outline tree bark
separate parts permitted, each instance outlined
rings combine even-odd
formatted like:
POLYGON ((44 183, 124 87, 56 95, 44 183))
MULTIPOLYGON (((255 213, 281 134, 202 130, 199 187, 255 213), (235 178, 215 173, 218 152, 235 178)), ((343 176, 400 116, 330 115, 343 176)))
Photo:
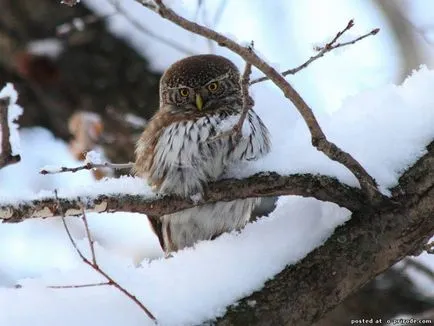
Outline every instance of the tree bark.
POLYGON ((241 300, 237 305, 230 307, 224 317, 217 320, 216 325, 311 325, 340 303, 349 295, 395 263, 408 255, 418 255, 427 241, 434 233, 434 142, 428 146, 428 153, 404 173, 399 180, 399 185, 392 189, 393 199, 398 205, 374 208, 367 207, 353 213, 351 220, 337 229, 324 245, 313 251, 296 265, 288 266, 271 280, 266 283, 262 289, 241 300))
POLYGON ((4 203, 0 204, 0 221, 12 223, 22 222, 27 219, 52 217, 64 215, 66 216, 81 215, 83 209, 99 212, 126 211, 147 214, 149 218, 154 218, 196 206, 221 201, 229 201, 254 197, 267 197, 285 195, 297 195, 307 197, 312 197, 325 201, 330 201, 351 210, 358 210, 370 203, 361 190, 340 183, 337 179, 324 176, 305 174, 282 176, 275 173, 265 172, 243 179, 229 179, 219 181, 209 184, 202 199, 195 201, 191 199, 174 196, 145 197, 141 195, 117 194, 108 195, 102 194, 89 197, 79 195, 74 198, 59 198, 53 194, 53 197, 39 200, 22 201, 18 204, 10 204, 4 203))

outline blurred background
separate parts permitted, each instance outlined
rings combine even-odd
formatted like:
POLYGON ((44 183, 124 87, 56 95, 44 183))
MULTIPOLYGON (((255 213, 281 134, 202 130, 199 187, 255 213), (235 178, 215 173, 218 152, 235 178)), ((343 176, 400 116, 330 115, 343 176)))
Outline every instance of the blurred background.
MULTIPOLYGON (((25 109, 20 121, 23 162, 18 166, 11 166, 0 171, 0 193, 37 191, 67 184, 89 183, 111 173, 106 171, 84 172, 71 177, 62 175, 43 177, 33 172, 45 165, 75 164, 84 159, 83 153, 92 150, 98 151, 111 162, 126 162, 134 159, 134 143, 158 105, 158 84, 160 75, 171 63, 188 55, 203 53, 217 53, 229 57, 241 68, 244 64, 237 56, 214 44, 184 31, 159 17, 132 0, 83 0, 74 6, 61 5, 59 1, 43 0, 0 0, 0 88, 11 81, 19 94, 18 103, 25 109)), ((186 0, 182 1, 166 1, 178 12, 246 44, 254 39, 257 52, 282 71, 302 63, 315 53, 315 48, 328 42, 354 18, 356 25, 343 40, 349 40, 378 27, 381 32, 356 44, 328 54, 298 74, 288 78, 319 116, 328 116, 337 110, 347 98, 360 92, 386 84, 399 84, 421 65, 434 68, 434 2, 430 0, 273 0, 186 0)), ((434 317, 434 258, 424 255, 415 258, 407 258, 355 293, 317 325, 346 325, 351 318, 389 318, 399 315, 426 316, 434 317)), ((284 99, 277 99, 270 108, 267 101, 270 96, 278 97, 281 93, 267 81, 251 88, 257 105, 270 110, 280 107, 286 112, 281 127, 290 128, 299 116, 284 99)), ((2 226, 0 233, 3 237, 9 232, 2 226)), ((254 76, 260 76, 260 72, 254 71, 254 76)))

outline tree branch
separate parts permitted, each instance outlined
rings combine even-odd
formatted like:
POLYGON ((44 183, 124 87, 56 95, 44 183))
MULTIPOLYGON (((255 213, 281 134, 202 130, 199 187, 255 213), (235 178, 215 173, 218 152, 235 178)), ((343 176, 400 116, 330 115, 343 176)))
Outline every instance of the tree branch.
POLYGON ((57 197, 57 192, 56 194, 56 198, 58 201, 58 205, 61 210, 61 215, 63 224, 68 237, 76 252, 84 263, 90 267, 96 272, 106 279, 106 282, 100 282, 92 284, 75 285, 57 286, 49 286, 49 288, 57 289, 72 288, 79 288, 97 286, 102 286, 106 285, 115 287, 117 289, 130 299, 133 302, 157 325, 157 320, 151 312, 132 294, 123 287, 104 271, 97 263, 95 254, 94 243, 91 237, 86 215, 84 209, 82 209, 82 218, 85 228, 87 238, 89 243, 89 247, 91 252, 91 260, 84 256, 84 255, 78 247, 77 244, 72 236, 68 226, 65 219, 65 214, 62 209, 61 203, 57 197))
POLYGON ((54 174, 66 172, 70 172, 74 173, 83 170, 91 170, 99 168, 110 168, 116 170, 127 169, 131 169, 134 165, 134 163, 108 163, 110 162, 98 163, 89 162, 85 164, 77 167, 63 167, 51 169, 46 168, 42 169, 39 173, 43 175, 52 174, 54 174))
POLYGON ((213 30, 181 17, 165 5, 162 0, 154 0, 159 8, 152 9, 162 17, 193 33, 215 41, 221 46, 226 47, 243 58, 247 62, 251 64, 260 70, 272 81, 279 87, 284 94, 294 105, 302 116, 310 130, 312 145, 329 157, 332 160, 340 163, 349 169, 356 177, 365 193, 374 201, 380 201, 382 197, 377 188, 376 182, 367 172, 358 161, 353 158, 350 154, 342 150, 332 142, 328 141, 311 109, 297 91, 286 80, 283 75, 276 70, 262 59, 254 52, 244 47, 221 34, 218 33, 213 30))
MULTIPOLYGON (((222 138, 226 136, 233 135, 235 142, 237 142, 241 139, 242 135, 242 128, 249 111, 253 107, 254 103, 252 99, 249 94, 249 85, 250 75, 252 70, 252 66, 250 63, 246 63, 244 71, 240 78, 239 82, 241 90, 242 98, 242 108, 241 112, 240 117, 236 124, 229 130, 220 134, 218 134, 212 139, 213 141, 222 138)), ((253 52, 253 41, 249 47, 253 52)))
MULTIPOLYGON (((321 48, 316 49, 319 51, 316 55, 312 56, 306 61, 302 64, 295 68, 289 69, 281 73, 284 76, 293 75, 306 68, 312 63, 318 59, 322 57, 327 53, 339 48, 354 44, 371 35, 375 35, 379 32, 379 28, 374 29, 369 32, 358 37, 351 41, 340 43, 336 43, 340 37, 354 26, 354 21, 350 20, 345 28, 341 31, 336 34, 332 41, 331 41, 321 48)), ((258 78, 251 81, 250 84, 251 85, 265 81, 270 79, 266 76, 258 78)))
POLYGON ((8 121, 8 117, 10 101, 9 96, 4 98, 0 98, 0 118, 1 138, 1 142, 0 165, 0 169, 11 164, 14 164, 20 161, 21 159, 20 155, 12 155, 12 148, 10 142, 10 133, 8 121))
MULTIPOLYGON (((240 81, 241 90, 243 102, 242 103, 242 110, 239 121, 234 125, 233 130, 236 140, 240 139, 242 135, 242 128, 245 120, 249 111, 252 107, 254 103, 252 99, 249 94, 249 83, 252 66, 250 63, 246 63, 246 65, 240 81)), ((253 51, 253 41, 250 49, 253 51)))
POLYGON ((260 173, 245 179, 227 179, 210 184, 202 200, 198 202, 193 200, 172 196, 145 198, 140 195, 129 195, 125 194, 113 195, 101 195, 97 197, 59 198, 59 202, 55 197, 29 201, 16 204, 0 204, 0 219, 4 222, 19 222, 32 218, 44 218, 62 215, 61 207, 64 211, 66 216, 81 215, 81 206, 88 211, 103 212, 124 211, 144 213, 154 218, 203 204, 253 197, 262 197, 288 195, 295 195, 307 197, 313 197, 323 201, 329 201, 353 211, 357 211, 369 205, 367 197, 358 189, 340 183, 337 179, 321 175, 301 174, 282 176, 275 173, 260 173))
MULTIPOLYGON (((108 0, 111 5, 116 9, 116 13, 122 16, 134 26, 137 30, 161 43, 166 45, 186 55, 193 55, 197 53, 187 48, 183 45, 175 41, 170 37, 165 37, 157 32, 157 33, 143 25, 141 21, 137 20, 131 15, 130 15, 128 11, 123 8, 118 0, 108 0)), ((142 5, 146 5, 142 2, 141 3, 142 5)))
POLYGON ((225 316, 217 320, 216 325, 222 326, 233 325, 292 325, 303 326, 312 325, 341 302, 350 294, 356 291, 367 282, 406 256, 419 254, 434 233, 434 141, 428 147, 429 152, 407 171, 400 179, 399 185, 393 189, 394 199, 400 204, 395 206, 380 206, 373 209, 367 208, 353 213, 351 220, 337 229, 326 242, 295 265, 288 266, 271 280, 260 290, 243 299, 236 305, 230 307, 225 316))

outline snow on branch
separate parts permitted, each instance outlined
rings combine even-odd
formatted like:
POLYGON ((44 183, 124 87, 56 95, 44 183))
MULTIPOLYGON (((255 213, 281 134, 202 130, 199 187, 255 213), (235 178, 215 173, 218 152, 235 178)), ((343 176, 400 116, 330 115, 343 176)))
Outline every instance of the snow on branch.
MULTIPOLYGON (((369 175, 363 166, 350 154, 342 150, 335 144, 329 141, 320 126, 312 110, 301 96, 284 77, 283 75, 261 58, 252 50, 243 46, 223 35, 209 28, 182 17, 164 4, 162 0, 155 0, 155 6, 148 3, 145 7, 150 9, 159 14, 162 18, 166 19, 188 31, 214 41, 220 45, 227 48, 240 56, 247 62, 258 69, 273 82, 294 105, 302 116, 308 127, 311 134, 311 139, 312 145, 331 159, 343 165, 352 172, 359 182, 363 190, 373 202, 380 201, 382 197, 378 189, 377 184, 373 177, 369 175)), ((135 0, 140 4, 142 1, 135 0)))
POLYGON ((17 128, 15 121, 22 113, 22 108, 21 108, 15 104, 17 98, 17 94, 12 85, 13 84, 7 84, 0 92, 0 117, 1 139, 0 169, 11 164, 18 163, 21 159, 17 147, 19 142, 19 138, 17 128))
POLYGON ((314 324, 323 316, 339 304, 349 295, 404 257, 410 255, 419 255, 422 251, 431 249, 431 244, 425 245, 434 234, 434 140, 427 148, 429 152, 422 157, 400 177, 399 183, 391 192, 396 205, 381 205, 374 210, 367 208, 354 213, 350 221, 336 229, 332 236, 321 246, 310 253, 295 265, 290 265, 266 283, 263 288, 242 299, 228 309, 224 316, 212 323, 220 326, 239 325, 291 325, 306 326, 314 324))
POLYGON ((319 200, 333 202, 352 211, 356 211, 368 206, 369 202, 365 195, 358 189, 340 183, 337 179, 325 176, 306 174, 301 174, 284 176, 274 173, 260 173, 245 179, 229 179, 211 183, 203 197, 200 201, 172 196, 147 197, 142 195, 122 194, 103 194, 92 196, 59 197, 58 199, 54 196, 38 200, 23 201, 16 204, 0 203, 0 220, 11 223, 23 221, 32 218, 43 218, 61 216, 64 211, 65 216, 81 215, 83 206, 86 211, 103 212, 123 211, 145 213, 151 219, 202 204, 254 197, 262 197, 288 195, 294 195, 317 198, 319 200))

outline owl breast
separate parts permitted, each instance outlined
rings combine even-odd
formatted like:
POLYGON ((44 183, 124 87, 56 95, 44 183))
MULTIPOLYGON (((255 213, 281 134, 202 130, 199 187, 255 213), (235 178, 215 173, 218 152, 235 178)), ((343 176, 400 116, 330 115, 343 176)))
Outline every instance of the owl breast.
MULTIPOLYGON (((228 120, 237 121, 239 114, 218 113, 194 119, 175 119, 162 127, 158 115, 140 138, 136 151, 137 156, 136 167, 137 173, 145 178, 158 192, 166 194, 174 194, 186 197, 202 192, 207 183, 220 179, 232 164, 245 160, 257 159, 267 153, 270 148, 267 128, 252 109, 248 115, 249 130, 250 134, 244 136, 236 143, 231 135, 222 136, 222 126, 227 125, 228 120)), ((204 205, 160 217, 161 224, 153 224, 154 228, 162 246, 167 253, 191 246, 198 241, 211 239, 223 233, 243 227, 249 219, 252 211, 259 200, 255 198, 250 198, 204 205)))
POLYGON ((212 139, 216 136, 216 131, 223 120, 221 116, 211 116, 192 120, 187 120, 176 122, 165 128, 160 137, 154 151, 154 160, 149 177, 153 183, 158 185, 157 187, 159 192, 167 194, 176 194, 184 197, 202 192, 204 183, 216 180, 222 175, 228 163, 232 142, 228 137, 220 139, 212 139))

